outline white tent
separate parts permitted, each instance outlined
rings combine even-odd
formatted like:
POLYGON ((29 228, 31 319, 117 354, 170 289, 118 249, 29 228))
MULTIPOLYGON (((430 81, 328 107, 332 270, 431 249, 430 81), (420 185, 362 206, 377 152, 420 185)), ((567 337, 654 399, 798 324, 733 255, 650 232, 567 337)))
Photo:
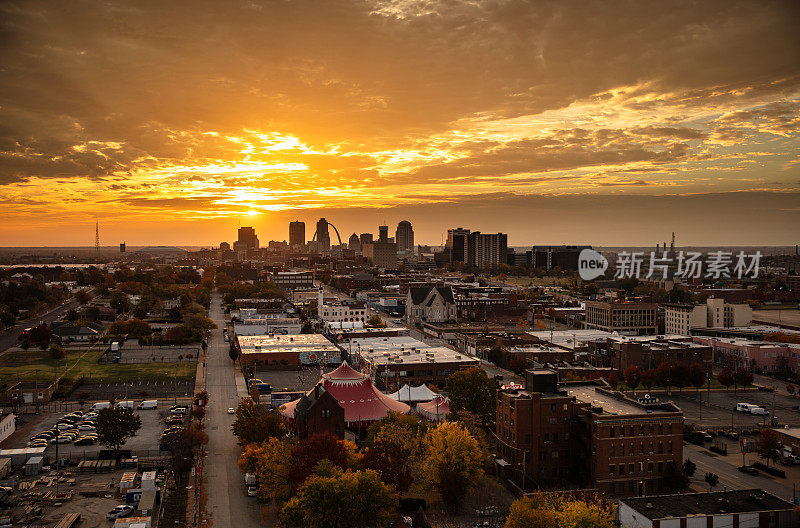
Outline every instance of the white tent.
POLYGON ((427 386, 423 384, 417 387, 412 387, 405 383, 397 392, 388 395, 391 398, 403 402, 427 402, 432 400, 438 395, 430 390, 427 386))

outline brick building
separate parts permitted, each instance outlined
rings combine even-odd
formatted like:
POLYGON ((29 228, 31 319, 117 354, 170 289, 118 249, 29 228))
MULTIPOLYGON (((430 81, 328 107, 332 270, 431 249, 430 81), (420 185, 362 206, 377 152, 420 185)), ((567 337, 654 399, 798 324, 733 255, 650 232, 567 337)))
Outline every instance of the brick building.
POLYGON ((643 369, 655 369, 663 362, 676 363, 700 363, 707 369, 711 369, 712 361, 712 350, 710 346, 699 343, 695 343, 686 338, 673 339, 667 336, 644 336, 639 338, 635 337, 614 336, 589 343, 588 361, 592 364, 599 367, 610 367, 616 369, 621 373, 631 366, 637 366, 643 369))
POLYGON ((672 403, 642 403, 610 390, 601 382, 570 382, 559 384, 555 372, 548 370, 528 370, 525 389, 498 390, 496 431, 499 442, 498 450, 501 457, 497 462, 501 472, 518 481, 525 479, 528 487, 572 486, 597 489, 608 496, 633 496, 666 492, 664 476, 670 467, 679 468, 682 463, 683 413, 672 403))
POLYGON ((586 306, 585 327, 589 329, 595 329, 629 335, 648 335, 657 333, 656 311, 658 305, 654 303, 636 302, 589 301, 586 306))

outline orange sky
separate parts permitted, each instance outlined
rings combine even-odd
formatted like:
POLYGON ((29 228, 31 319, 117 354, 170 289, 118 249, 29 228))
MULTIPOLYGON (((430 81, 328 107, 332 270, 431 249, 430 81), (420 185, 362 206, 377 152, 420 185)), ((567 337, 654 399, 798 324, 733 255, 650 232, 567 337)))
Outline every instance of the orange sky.
POLYGON ((508 232, 511 246, 535 243, 648 244, 666 240, 674 229, 684 244, 795 244, 800 238, 800 6, 795 2, 539 2, 503 0, 469 3, 400 0, 339 2, 319 0, 272 2, 87 2, 82 10, 72 2, 26 0, 0 3, 0 246, 92 245, 97 217, 103 243, 204 245, 233 239, 237 225, 255 225, 262 241, 287 238, 287 221, 300 218, 309 224, 324 215, 344 233, 376 231, 378 223, 411 220, 420 243, 439 243, 448 226, 508 232))

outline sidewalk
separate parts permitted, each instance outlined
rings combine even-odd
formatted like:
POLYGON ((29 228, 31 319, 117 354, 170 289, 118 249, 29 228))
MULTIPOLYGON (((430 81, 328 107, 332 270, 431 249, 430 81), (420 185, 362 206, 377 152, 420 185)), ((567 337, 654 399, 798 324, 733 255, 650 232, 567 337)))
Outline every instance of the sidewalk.
POLYGON ((245 381, 244 376, 239 368, 234 363, 232 367, 234 370, 234 377, 236 385, 237 392, 238 398, 245 398, 249 397, 249 393, 245 381))

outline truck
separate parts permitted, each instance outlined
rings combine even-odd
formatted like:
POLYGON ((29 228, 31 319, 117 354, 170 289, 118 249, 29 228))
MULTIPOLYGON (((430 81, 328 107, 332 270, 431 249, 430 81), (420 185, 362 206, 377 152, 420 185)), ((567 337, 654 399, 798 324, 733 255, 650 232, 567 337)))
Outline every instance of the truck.
POLYGON ((131 409, 135 409, 136 405, 134 401, 123 401, 116 403, 117 407, 131 409))
POLYGON ((755 415, 764 416, 769 415, 769 411, 761 407, 755 406, 753 406, 750 410, 750 414, 755 415))
POLYGON ((158 401, 156 400, 143 400, 137 407, 138 410, 143 410, 156 409, 158 406, 158 401))
POLYGON ((744 412, 750 414, 751 414, 751 409, 757 407, 757 406, 752 404, 746 403, 737 403, 736 408, 737 412, 744 412))
POLYGON ((90 411, 98 411, 102 409, 106 409, 110 407, 110 402, 96 402, 90 407, 90 411))

